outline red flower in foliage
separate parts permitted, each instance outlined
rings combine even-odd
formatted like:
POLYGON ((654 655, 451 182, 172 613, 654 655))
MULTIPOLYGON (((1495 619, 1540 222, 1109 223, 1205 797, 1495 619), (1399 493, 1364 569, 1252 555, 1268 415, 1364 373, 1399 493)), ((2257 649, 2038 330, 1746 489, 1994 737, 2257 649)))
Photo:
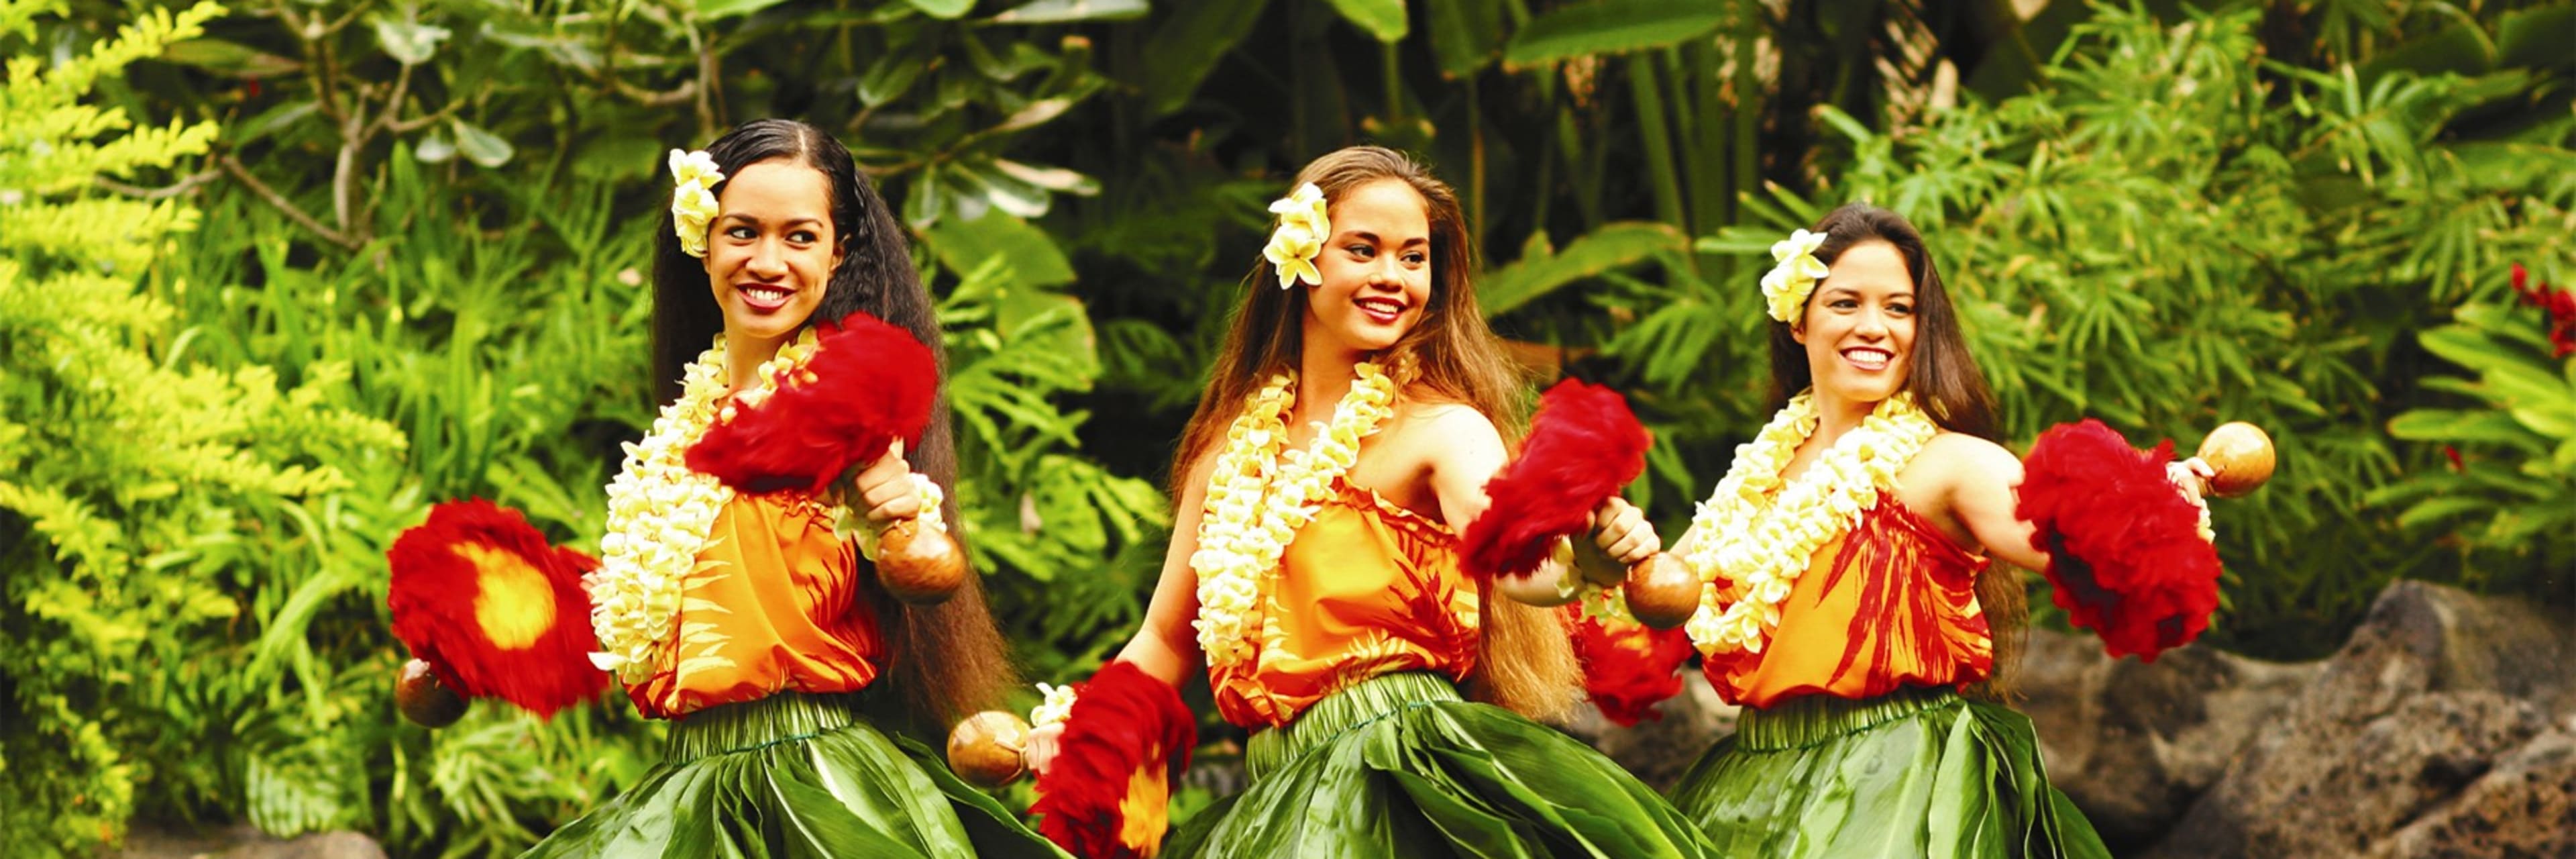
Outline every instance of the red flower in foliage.
POLYGON ((2546 282, 2534 287, 2529 284, 2528 273, 2520 263, 2511 266, 2511 286, 2525 305, 2542 308, 2551 320, 2547 335, 2553 347, 2553 357, 2565 357, 2576 353, 2576 291, 2565 288, 2552 289, 2546 282))
POLYGON ((1582 668, 1586 694, 1608 719, 1622 726, 1632 726, 1645 719, 1660 719, 1661 714, 1653 709, 1656 704, 1678 693, 1685 681, 1678 668, 1696 651, 1682 628, 1658 630, 1633 622, 1605 622, 1584 614, 1580 602, 1560 609, 1572 635, 1573 648, 1582 668))
POLYGON ((2052 427, 2038 438, 2024 462, 2025 478, 2019 489, 2018 515, 2036 526, 2031 545, 2050 554, 2052 563, 2043 572, 2054 586, 2052 597, 2076 626, 2097 630, 2111 655, 2137 654, 2149 662, 2163 650, 2189 642, 2205 629, 2218 603, 2219 560, 2213 547, 2197 534, 2198 511, 2166 478, 2165 465, 2173 458, 2170 440, 2145 453, 2131 448, 2122 437, 2097 420, 2052 427))
POLYGON ((1074 855, 1092 859, 1154 856, 1168 827, 1168 802, 1171 782, 1185 769, 1196 738, 1196 723, 1175 689, 1126 661, 1110 662, 1078 689, 1078 696, 1065 723, 1057 757, 1034 786, 1039 796, 1028 811, 1041 816, 1039 832, 1074 855))
POLYGON ((608 677, 591 665, 586 655, 597 647, 589 619, 590 604, 579 578, 597 562, 578 551, 551 546, 519 513, 475 499, 436 505, 423 525, 405 531, 389 549, 389 605, 394 633, 416 657, 428 661, 442 683, 468 697, 497 697, 543 717, 596 695, 608 677))
POLYGON ((713 424, 687 454, 687 465, 743 492, 761 493, 791 488, 817 493, 852 467, 875 461, 896 438, 917 443, 932 414, 938 382, 936 357, 908 331, 855 311, 835 326, 825 323, 815 353, 797 378, 783 380, 775 393, 754 407, 738 408, 734 419, 713 424))
POLYGON ((1605 387, 1568 379, 1547 390, 1519 455, 1484 487, 1492 504, 1470 524, 1462 538, 1461 567, 1473 576, 1528 574, 1544 559, 1554 539, 1584 531, 1591 511, 1642 473, 1651 438, 1619 394, 1605 387))

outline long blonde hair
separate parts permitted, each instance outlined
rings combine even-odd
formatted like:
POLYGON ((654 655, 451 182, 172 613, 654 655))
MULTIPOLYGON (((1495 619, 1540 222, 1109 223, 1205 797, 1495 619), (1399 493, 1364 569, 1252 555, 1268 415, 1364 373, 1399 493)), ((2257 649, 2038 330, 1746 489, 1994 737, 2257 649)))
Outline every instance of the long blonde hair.
MULTIPOLYGON (((1400 386, 1400 400, 1464 403, 1487 416, 1514 447, 1523 429, 1525 391, 1515 366, 1505 357, 1477 305, 1473 289, 1474 251, 1455 191, 1405 154, 1377 146, 1356 146, 1325 154, 1302 169, 1291 187, 1313 182, 1331 205, 1356 187, 1387 178, 1404 181, 1425 199, 1432 244, 1432 289, 1420 320, 1382 356, 1400 386)), ((1193 465, 1217 446, 1244 401, 1268 376, 1300 366, 1307 289, 1274 289, 1275 277, 1266 258, 1248 276, 1202 399, 1188 424, 1174 462, 1172 498, 1182 497, 1193 465)), ((1481 665, 1468 681, 1472 696, 1535 718, 1560 718, 1576 699, 1579 677, 1565 629, 1551 613, 1489 592, 1482 593, 1481 665)))

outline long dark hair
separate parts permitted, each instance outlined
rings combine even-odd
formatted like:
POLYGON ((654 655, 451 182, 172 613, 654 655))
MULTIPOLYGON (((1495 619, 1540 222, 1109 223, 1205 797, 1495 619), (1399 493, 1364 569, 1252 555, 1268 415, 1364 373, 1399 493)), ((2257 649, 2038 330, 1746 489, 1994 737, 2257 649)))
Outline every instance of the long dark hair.
MULTIPOLYGON (((1954 305, 1919 232, 1899 214, 1864 203, 1849 203, 1826 214, 1810 230, 1827 236, 1814 255, 1829 266, 1847 249, 1867 241, 1884 241, 1896 247, 1913 280, 1915 336, 1907 378, 1901 390, 1914 393, 1918 405, 1944 430, 1992 439, 1996 423, 1994 397, 1966 344, 1954 305)), ((1774 320, 1770 324, 1770 355, 1775 407, 1813 384, 1805 348, 1796 341, 1791 324, 1774 320)))
MULTIPOLYGON (((1818 259, 1830 266, 1845 250, 1864 242, 1881 240, 1893 246, 1904 260, 1913 283, 1915 332, 1907 379, 1900 390, 1913 393, 1917 403, 1941 429, 1992 440, 1997 422, 1994 396, 1966 344, 1957 313, 1920 233, 1900 214, 1857 201, 1832 210, 1810 229, 1827 237, 1815 252, 1818 259)), ((1993 641, 1993 668, 1987 680, 1967 690, 1974 697, 2000 701, 2012 695, 2027 619, 2027 595, 2017 572, 2007 564, 1992 564, 1977 579, 1974 588, 1993 641)), ((1774 403, 1779 404, 1813 384, 1805 348, 1796 341, 1790 323, 1770 322, 1770 350, 1774 403)))
MULTIPOLYGON (((1405 182, 1424 198, 1432 251, 1432 286, 1420 320, 1380 357, 1399 384, 1399 398, 1466 404, 1489 417, 1509 442, 1517 438, 1523 412, 1523 384, 1479 310, 1473 287, 1474 253, 1455 191, 1408 155, 1379 146, 1354 146, 1329 153, 1309 163, 1289 186, 1316 183, 1330 206, 1359 186, 1387 178, 1405 182)), ((1263 258, 1247 278, 1207 386, 1174 459, 1172 498, 1182 498, 1194 463, 1218 444, 1247 397, 1271 374, 1299 367, 1308 289, 1279 289, 1271 265, 1263 258)), ((1487 592, 1483 596, 1479 667, 1469 679, 1469 692, 1481 700, 1536 717, 1557 717, 1571 706, 1578 676, 1567 635, 1550 612, 1487 592)))
MULTIPOLYGON (((814 320, 835 322, 858 310, 910 331, 937 356, 942 390, 923 438, 904 452, 914 468, 953 490, 958 470, 949 409, 944 393, 946 361, 933 300, 920 281, 903 228, 839 141, 811 125, 791 120, 765 119, 740 125, 712 142, 705 150, 728 177, 755 163, 784 157, 819 171, 828 181, 833 234, 843 257, 829 279, 814 320)), ((978 577, 970 575, 958 594, 937 606, 910 606, 882 592, 870 567, 861 576, 867 599, 876 609, 890 675, 914 716, 943 724, 993 703, 1016 682, 1004 642, 990 616, 978 577)), ((723 321, 702 262, 683 251, 670 219, 658 233, 654 270, 654 362, 658 395, 664 402, 678 397, 684 368, 722 332, 723 321)), ((961 517, 953 491, 942 511, 962 541, 961 517)), ((720 198, 729 179, 711 189, 720 198)))

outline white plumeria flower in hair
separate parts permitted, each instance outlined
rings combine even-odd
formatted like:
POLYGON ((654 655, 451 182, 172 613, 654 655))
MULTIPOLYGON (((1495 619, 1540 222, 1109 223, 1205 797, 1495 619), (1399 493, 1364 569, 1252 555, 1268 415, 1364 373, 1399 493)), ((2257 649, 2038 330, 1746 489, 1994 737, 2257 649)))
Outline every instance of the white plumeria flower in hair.
POLYGON ((1813 253, 1827 238, 1827 234, 1798 229, 1788 238, 1773 245, 1771 251, 1777 264, 1761 280, 1769 315, 1779 321, 1796 324, 1808 297, 1817 281, 1827 276, 1829 270, 1813 253))
POLYGON ((671 206, 674 228, 684 252, 694 257, 705 257, 709 226, 718 213, 718 201, 710 189, 725 178, 712 156, 702 150, 689 152, 673 149, 668 156, 668 165, 675 183, 671 206))
POLYGON ((1326 203, 1319 187, 1310 182, 1301 184, 1293 193, 1270 204, 1268 210, 1280 215, 1280 221, 1263 253, 1276 272, 1283 290, 1300 281, 1321 286, 1320 272, 1313 264, 1331 230, 1326 203))

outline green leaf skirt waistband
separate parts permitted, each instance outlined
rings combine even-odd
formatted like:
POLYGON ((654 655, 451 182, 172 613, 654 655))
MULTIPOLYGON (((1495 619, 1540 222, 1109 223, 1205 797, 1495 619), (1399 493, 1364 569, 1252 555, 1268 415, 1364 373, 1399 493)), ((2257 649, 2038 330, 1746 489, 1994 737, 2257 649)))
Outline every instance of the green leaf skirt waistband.
POLYGON ((1966 700, 1947 690, 1910 689, 1863 701, 1809 695, 1768 709, 1745 709, 1735 734, 1706 752, 1673 790, 1674 803, 1729 855, 1776 857, 2106 857, 2109 853, 2080 812, 2047 781, 2028 717, 2001 706, 1966 700))
POLYGON ((855 713, 849 697, 790 693, 693 713, 673 726, 666 758, 628 792, 558 830, 525 855, 531 857, 959 857, 1062 857, 1063 853, 1030 831, 994 799, 963 783, 921 744, 876 731, 855 713))
POLYGON ((1720 857, 1671 805, 1595 750, 1558 731, 1497 707, 1464 701, 1450 682, 1430 673, 1406 672, 1374 677, 1319 701, 1290 725, 1254 735, 1245 752, 1253 782, 1245 792, 1200 812, 1164 846, 1166 857, 1263 857, 1317 859, 1408 857, 1720 857))

